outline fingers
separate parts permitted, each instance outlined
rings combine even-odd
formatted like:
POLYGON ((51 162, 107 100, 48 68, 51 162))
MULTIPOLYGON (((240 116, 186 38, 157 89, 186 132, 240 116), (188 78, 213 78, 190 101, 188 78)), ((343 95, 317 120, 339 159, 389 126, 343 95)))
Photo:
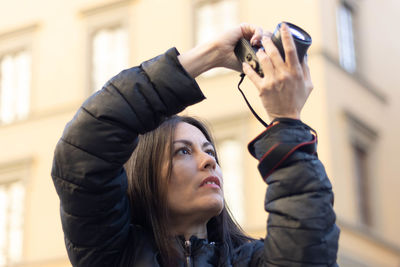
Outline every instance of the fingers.
POLYGON ((256 29, 257 27, 251 24, 247 23, 243 23, 239 25, 241 26, 240 27, 242 32, 243 37, 249 40, 256 31, 256 29))
POLYGON ((291 33, 289 28, 286 23, 282 23, 280 30, 281 34, 281 38, 285 54, 285 59, 289 66, 298 66, 299 64, 296 47, 291 33))
POLYGON ((258 50, 256 54, 259 61, 262 69, 264 73, 264 77, 269 78, 275 73, 275 69, 273 64, 271 60, 263 48, 262 48, 258 50))
MULTIPOLYGON (((294 42, 293 38, 286 24, 281 25, 281 36, 282 42, 285 52, 285 57, 286 61, 283 60, 278 49, 271 40, 271 35, 265 32, 263 33, 261 41, 264 49, 257 50, 257 56, 264 73, 264 78, 260 77, 248 64, 243 63, 243 71, 253 83, 258 90, 260 98, 270 118, 285 117, 299 119, 301 111, 313 87, 311 79, 310 71, 307 64, 307 58, 300 64, 294 42)), ((244 29, 247 29, 249 34, 251 33, 251 41, 259 38, 260 31, 247 25, 244 29)))
POLYGON ((271 36, 264 35, 262 39, 262 44, 265 49, 265 52, 268 56, 272 62, 273 65, 278 68, 283 68, 285 64, 279 52, 279 51, 273 43, 270 37, 271 36))
POLYGON ((303 71, 303 75, 305 78, 306 79, 311 76, 310 73, 310 72, 308 64, 308 55, 306 54, 302 63, 301 64, 302 69, 303 71))
POLYGON ((280 29, 282 42, 285 53, 285 62, 282 58, 279 51, 271 39, 272 33, 265 31, 265 33, 262 29, 251 24, 244 23, 240 25, 243 35, 246 39, 250 39, 250 41, 253 46, 262 46, 265 50, 257 53, 257 57, 259 58, 260 64, 265 74, 269 73, 284 72, 288 71, 293 74, 302 75, 305 77, 310 76, 308 66, 305 69, 299 61, 295 44, 289 28, 287 24, 283 23, 282 24, 280 29))
POLYGON ((311 77, 310 70, 308 64, 308 55, 306 54, 302 63, 301 64, 301 68, 302 66, 304 80, 306 84, 308 90, 311 91, 312 91, 313 87, 313 85, 311 77))
POLYGON ((251 44, 254 45, 258 46, 262 43, 260 42, 263 35, 263 29, 260 27, 250 24, 246 23, 242 23, 240 26, 242 33, 243 37, 248 40, 250 40, 251 44))
MULTIPOLYGON (((257 74, 249 64, 245 63, 244 62, 242 66, 243 70, 243 71, 254 84, 260 84, 262 82, 262 78, 257 74)), ((257 85, 256 87, 258 88, 257 85)))
POLYGON ((251 45, 254 46, 260 47, 261 45, 261 41, 263 34, 263 29, 259 27, 257 27, 251 39, 250 40, 251 45))

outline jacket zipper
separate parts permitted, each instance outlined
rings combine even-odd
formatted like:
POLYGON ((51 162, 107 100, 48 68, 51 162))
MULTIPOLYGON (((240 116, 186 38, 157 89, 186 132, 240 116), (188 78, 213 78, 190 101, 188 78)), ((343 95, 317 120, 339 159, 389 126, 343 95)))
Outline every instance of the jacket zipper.
POLYGON ((184 251, 185 259, 185 267, 193 267, 191 259, 191 241, 187 240, 184 243, 184 249, 185 253, 184 251))

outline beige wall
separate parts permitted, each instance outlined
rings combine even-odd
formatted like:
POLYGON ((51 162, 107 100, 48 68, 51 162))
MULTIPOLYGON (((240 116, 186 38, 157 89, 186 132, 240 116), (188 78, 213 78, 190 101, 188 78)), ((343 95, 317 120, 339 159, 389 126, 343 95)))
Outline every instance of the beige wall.
MULTIPOLYGON (((319 156, 324 163, 334 186, 335 196, 335 207, 342 232, 340 243, 340 254, 345 267, 349 259, 367 266, 400 266, 400 197, 399 193, 400 181, 398 171, 400 143, 397 139, 400 134, 400 123, 397 116, 400 112, 400 93, 397 89, 400 79, 398 74, 400 54, 400 38, 396 32, 400 2, 387 0, 351 0, 358 7, 357 18, 357 50, 359 62, 357 75, 350 75, 339 67, 336 31, 336 0, 288 0, 274 1, 240 0, 240 20, 254 23, 271 30, 282 20, 292 21, 307 30, 314 37, 309 59, 315 88, 303 112, 303 120, 319 132, 319 156), (374 165, 371 169, 373 226, 369 229, 359 224, 348 139, 348 129, 345 112, 350 112, 377 131, 378 137, 374 152, 374 165)), ((51 0, 23 1, 1 2, 0 39, 0 50, 8 44, 12 45, 28 41, 33 57, 31 111, 29 119, 0 127, 0 166, 6 166, 22 160, 29 160, 29 175, 26 179, 27 194, 24 233, 24 266, 69 266, 66 256, 59 216, 58 201, 50 176, 53 150, 65 124, 88 95, 88 41, 90 32, 99 24, 109 22, 122 17, 130 32, 130 64, 135 65, 174 46, 183 51, 193 46, 193 32, 192 3, 188 0, 174 0, 168 1, 154 0, 138 1, 89 0, 71 1, 51 0)), ((217 138, 226 123, 240 121, 237 129, 242 132, 240 139, 244 145, 263 129, 258 122, 253 118, 236 88, 239 78, 236 73, 229 72, 219 75, 197 79, 208 99, 184 112, 207 118, 215 127, 217 138)), ((263 210, 265 187, 256 170, 257 162, 246 153, 244 164, 246 180, 245 190, 247 210, 244 228, 256 236, 264 236, 266 215, 263 210)), ((242 86, 252 104, 258 113, 265 117, 255 89, 246 79, 242 86)))

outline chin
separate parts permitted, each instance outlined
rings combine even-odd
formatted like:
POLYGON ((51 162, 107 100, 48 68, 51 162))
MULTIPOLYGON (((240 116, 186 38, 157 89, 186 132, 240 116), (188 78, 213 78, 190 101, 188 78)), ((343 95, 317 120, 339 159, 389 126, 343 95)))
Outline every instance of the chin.
POLYGON ((219 197, 213 197, 208 199, 207 203, 205 206, 207 210, 211 216, 212 217, 219 215, 222 211, 224 207, 224 200, 222 196, 217 196, 219 197))

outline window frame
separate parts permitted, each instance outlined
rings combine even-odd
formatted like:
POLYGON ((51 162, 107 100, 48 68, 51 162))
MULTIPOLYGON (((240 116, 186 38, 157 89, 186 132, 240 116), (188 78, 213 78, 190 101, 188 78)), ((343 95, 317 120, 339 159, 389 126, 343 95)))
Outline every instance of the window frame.
MULTIPOLYGON (((18 264, 24 261, 26 251, 25 247, 26 241, 27 225, 26 223, 27 219, 28 197, 29 199, 28 190, 28 183, 30 175, 32 163, 33 162, 32 158, 24 158, 16 161, 5 163, 0 164, 0 186, 4 185, 8 186, 15 183, 21 183, 23 187, 24 193, 22 204, 22 222, 21 229, 22 233, 21 240, 21 245, 20 258, 15 262, 11 260, 4 265, 4 267, 13 264, 18 264)), ((9 250, 5 253, 9 253, 9 250)))
MULTIPOLYGON (((192 34, 192 45, 193 47, 205 41, 206 40, 197 40, 197 35, 199 27, 197 19, 197 9, 209 4, 215 4, 221 2, 228 1, 232 1, 236 2, 237 7, 236 22, 231 26, 235 26, 239 24, 240 20, 241 13, 241 9, 240 0, 193 0, 192 3, 192 23, 193 27, 192 34)), ((231 70, 223 68, 217 68, 208 71, 200 75, 200 76, 205 77, 212 77, 224 74, 234 73, 231 70)), ((224 29, 219 29, 219 33, 222 30, 224 29)))
MULTIPOLYGON (((240 205, 241 210, 238 212, 242 214, 237 217, 237 211, 235 211, 236 207, 230 205, 228 198, 227 200, 228 193, 224 191, 224 195, 225 197, 231 212, 234 218, 238 223, 242 227, 248 224, 247 219, 247 208, 248 202, 246 195, 248 192, 248 186, 246 182, 246 176, 248 169, 246 162, 245 154, 247 151, 247 144, 248 138, 246 130, 248 126, 248 118, 243 116, 234 116, 236 117, 226 118, 220 121, 216 121, 211 125, 214 127, 210 127, 212 131, 216 145, 216 150, 221 164, 221 146, 224 141, 234 140, 239 146, 241 150, 239 161, 242 162, 239 175, 241 180, 240 182, 242 186, 240 189, 240 195, 242 195, 242 200, 240 205)), ((224 171, 225 167, 222 163, 221 168, 223 172, 224 182, 225 184, 227 178, 224 171)))
POLYGON ((129 66, 131 61, 132 45, 131 27, 129 22, 130 12, 129 7, 131 0, 121 0, 114 3, 110 3, 102 5, 98 5, 80 11, 80 15, 82 16, 85 29, 85 51, 86 56, 85 79, 85 95, 90 96, 95 92, 93 86, 94 84, 92 76, 93 68, 93 51, 92 42, 94 37, 97 32, 103 29, 108 29, 121 28, 125 30, 127 34, 127 61, 129 66))
POLYGON ((28 86, 29 88, 29 92, 28 101, 29 105, 27 113, 21 118, 17 118, 20 116, 14 111, 14 118, 9 122, 4 122, 0 119, 0 125, 8 125, 17 122, 29 119, 32 113, 34 89, 34 77, 33 72, 35 63, 33 50, 34 42, 34 36, 36 32, 39 27, 39 24, 32 24, 27 26, 19 28, 6 32, 0 33, 0 59, 2 59, 9 54, 13 56, 21 52, 25 52, 29 54, 30 59, 29 66, 29 77, 30 77, 28 86))
MULTIPOLYGON (((337 41, 339 62, 340 66, 347 72, 351 74, 357 73, 359 69, 359 63, 357 51, 358 44, 357 39, 358 39, 357 34, 357 13, 358 5, 356 0, 343 0, 339 2, 336 11, 336 19, 337 37, 337 41), (343 36, 341 21, 340 16, 340 9, 345 9, 350 13, 351 23, 351 47, 349 48, 347 47, 348 43, 344 44, 342 39, 341 41, 341 36, 343 36), (349 65, 345 61, 343 51, 351 50, 352 57, 351 61, 349 65), (346 47, 343 46, 346 45, 346 47)), ((345 40, 346 42, 349 40, 345 40)))
POLYGON ((348 127, 348 144, 350 148, 350 154, 353 181, 355 190, 355 199, 357 206, 357 223, 361 226, 371 228, 374 224, 374 208, 373 204, 374 194, 373 190, 374 186, 374 180, 371 179, 375 177, 374 172, 373 163, 377 161, 375 159, 378 137, 379 137, 378 132, 354 115, 348 112, 345 113, 348 127), (365 154, 365 158, 360 160, 357 156, 357 150, 361 150, 365 154), (361 163, 361 171, 358 166, 361 163))
MULTIPOLYGON (((97 30, 95 30, 91 33, 90 42, 90 63, 89 61, 90 67, 90 78, 89 76, 90 81, 90 85, 89 89, 90 93, 94 93, 96 91, 101 89, 101 86, 97 87, 95 84, 94 75, 95 66, 94 65, 94 50, 93 43, 94 39, 99 32, 104 30, 106 31, 110 31, 112 32, 116 30, 121 29, 126 32, 127 36, 127 46, 126 44, 127 52, 127 65, 118 70, 118 71, 122 71, 122 68, 127 68, 129 65, 129 56, 130 52, 129 45, 129 37, 126 28, 120 24, 111 24, 106 26, 97 28, 97 30)), ((117 74, 116 72, 115 75, 117 74)))

